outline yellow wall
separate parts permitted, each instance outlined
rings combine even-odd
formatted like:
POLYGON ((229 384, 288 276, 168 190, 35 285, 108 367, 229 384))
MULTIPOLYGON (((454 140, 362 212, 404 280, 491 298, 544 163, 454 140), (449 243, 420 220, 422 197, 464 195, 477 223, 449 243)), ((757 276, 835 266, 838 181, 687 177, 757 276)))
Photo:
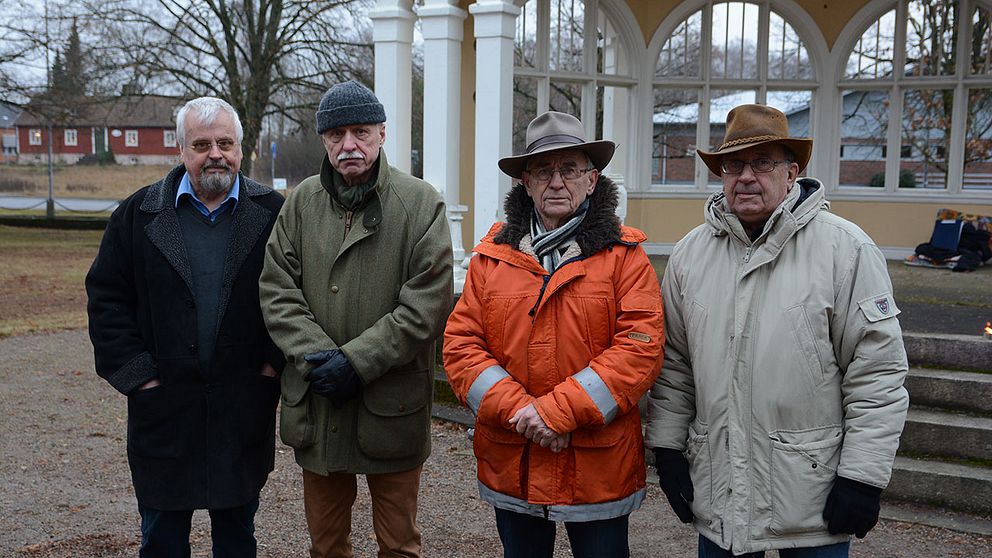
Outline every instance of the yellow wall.
MULTIPOLYGON (((832 212, 857 224, 881 247, 914 249, 916 245, 929 241, 937 211, 943 208, 949 208, 971 214, 992 215, 992 204, 976 204, 889 202, 835 201, 830 203, 832 212)), ((626 224, 644 230, 651 243, 674 244, 693 228, 703 222, 704 199, 638 199, 629 201, 626 224)))
MULTIPOLYGON (((831 49, 837 37, 847 23, 867 2, 862 1, 846 0, 833 1, 821 0, 795 0, 795 2, 807 12, 819 27, 828 47, 831 49)), ((645 46, 649 43, 658 26, 680 2, 667 0, 627 0, 627 4, 640 24, 645 46)))

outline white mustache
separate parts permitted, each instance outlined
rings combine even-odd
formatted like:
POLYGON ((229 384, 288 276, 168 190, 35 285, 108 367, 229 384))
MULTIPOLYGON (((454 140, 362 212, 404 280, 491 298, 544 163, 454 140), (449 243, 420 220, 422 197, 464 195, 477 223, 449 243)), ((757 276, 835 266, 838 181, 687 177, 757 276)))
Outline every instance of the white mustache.
POLYGON ((358 151, 347 151, 340 153, 335 160, 340 161, 350 159, 364 159, 364 156, 358 151))

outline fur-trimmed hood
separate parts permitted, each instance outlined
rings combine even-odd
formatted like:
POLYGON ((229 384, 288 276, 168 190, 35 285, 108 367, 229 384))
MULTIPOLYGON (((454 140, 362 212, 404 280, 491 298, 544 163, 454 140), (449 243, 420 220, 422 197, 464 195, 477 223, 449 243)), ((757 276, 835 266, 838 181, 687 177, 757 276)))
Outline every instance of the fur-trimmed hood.
MULTIPOLYGON (((601 175, 593 192, 589 199, 590 203, 585 218, 579 226, 575 237, 583 257, 587 257, 611 245, 621 241, 622 234, 620 221, 615 212, 619 202, 617 191, 618 186, 610 179, 601 175)), ((507 195, 504 204, 504 211, 506 215, 506 222, 492 240, 497 244, 507 244, 519 250, 521 239, 530 233, 530 219, 534 204, 522 183, 517 183, 507 195)))

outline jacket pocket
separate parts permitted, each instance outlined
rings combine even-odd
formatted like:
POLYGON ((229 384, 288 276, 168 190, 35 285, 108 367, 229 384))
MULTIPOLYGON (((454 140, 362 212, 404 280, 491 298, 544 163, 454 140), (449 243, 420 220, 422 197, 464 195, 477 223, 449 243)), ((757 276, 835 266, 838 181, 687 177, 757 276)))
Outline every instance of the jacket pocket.
POLYGON ((423 453, 429 444, 430 401, 432 392, 430 373, 426 368, 412 371, 390 372, 365 387, 358 413, 358 447, 369 458, 391 460, 409 458, 423 453))
POLYGON ((643 440, 640 434, 640 414, 635 410, 619 417, 608 425, 600 428, 582 428, 572 432, 571 445, 574 451, 574 483, 568 483, 574 485, 575 503, 589 503, 620 499, 635 492, 645 485, 645 477, 643 440))
POLYGON ((713 465, 707 424, 697 422, 689 425, 686 453, 685 454, 690 466, 690 475, 693 485, 694 498, 691 506, 694 516, 708 525, 712 525, 714 518, 713 486, 714 482, 713 465))
POLYGON ((135 391, 128 398, 128 413, 127 444, 129 452, 140 457, 156 459, 169 459, 181 457, 187 453, 188 443, 199 417, 195 405, 195 399, 187 385, 169 385, 163 384, 149 389, 135 391))
POLYGON ((293 368, 287 367, 281 378, 281 406, 279 427, 281 440, 287 445, 296 449, 302 449, 312 446, 316 439, 316 423, 315 410, 308 395, 309 383, 302 379, 302 373, 293 368))
POLYGON ((523 486, 526 482, 527 472, 524 468, 524 456, 527 440, 519 433, 501 427, 477 423, 473 443, 475 454, 478 460, 478 479, 486 486, 494 491, 516 497, 522 498, 524 493, 523 486))
POLYGON ((772 516, 769 530, 778 535, 826 530, 826 526, 822 516, 827 496, 834 480, 840 457, 840 450, 843 438, 840 426, 831 426, 803 431, 778 431, 771 433, 771 456, 770 477, 772 516))
POLYGON ((823 382, 824 372, 815 340, 814 332, 805 308, 802 304, 785 309, 795 339, 797 351, 797 360, 803 362, 814 387, 823 382))

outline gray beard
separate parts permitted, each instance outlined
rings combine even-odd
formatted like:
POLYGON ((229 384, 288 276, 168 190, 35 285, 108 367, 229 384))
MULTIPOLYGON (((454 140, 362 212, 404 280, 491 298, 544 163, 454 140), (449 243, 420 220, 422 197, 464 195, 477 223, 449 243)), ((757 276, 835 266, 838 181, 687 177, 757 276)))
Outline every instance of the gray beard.
POLYGON ((199 180, 200 189, 203 196, 210 199, 227 193, 234 183, 234 174, 228 166, 225 174, 208 174, 206 168, 201 169, 199 180))

